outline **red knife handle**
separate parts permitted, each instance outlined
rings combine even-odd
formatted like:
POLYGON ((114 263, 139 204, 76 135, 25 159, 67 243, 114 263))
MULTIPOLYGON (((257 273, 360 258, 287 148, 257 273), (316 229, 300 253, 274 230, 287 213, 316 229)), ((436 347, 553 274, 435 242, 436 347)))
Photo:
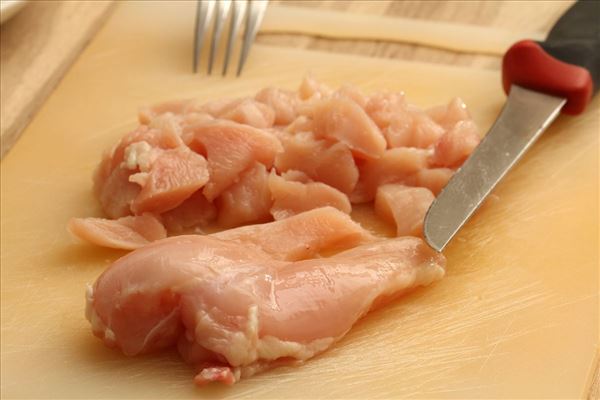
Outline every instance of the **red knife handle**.
POLYGON ((590 101, 595 90, 591 74, 586 68, 562 61, 550 55, 536 42, 529 40, 525 40, 516 43, 505 53, 502 64, 502 75, 504 91, 508 94, 512 84, 514 84, 541 92, 560 97, 566 98, 567 102, 561 111, 566 114, 576 115, 584 111, 590 101))

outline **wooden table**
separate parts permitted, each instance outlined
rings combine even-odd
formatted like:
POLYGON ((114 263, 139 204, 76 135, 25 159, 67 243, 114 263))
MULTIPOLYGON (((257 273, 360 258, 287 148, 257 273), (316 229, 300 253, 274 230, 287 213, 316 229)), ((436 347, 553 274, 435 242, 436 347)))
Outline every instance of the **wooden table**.
MULTIPOLYGON (((375 0, 359 0, 347 1, 325 0, 307 0, 301 1, 277 0, 272 3, 286 5, 335 10, 355 13, 380 15, 496 27, 527 32, 548 32, 560 15, 575 1, 571 0, 553 1, 444 0, 409 1, 375 0)), ((408 44, 377 41, 337 40, 299 35, 260 35, 258 41, 262 43, 327 51, 396 59, 413 60, 456 65, 469 65, 493 69, 499 69, 501 58, 492 56, 465 54, 408 44)))

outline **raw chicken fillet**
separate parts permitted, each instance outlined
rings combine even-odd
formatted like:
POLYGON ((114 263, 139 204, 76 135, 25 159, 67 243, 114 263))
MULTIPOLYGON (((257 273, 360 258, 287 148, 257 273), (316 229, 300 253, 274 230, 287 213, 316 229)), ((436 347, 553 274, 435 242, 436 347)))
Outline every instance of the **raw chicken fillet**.
MULTIPOLYGON (((433 251, 420 238, 406 237, 368 242, 330 257, 284 261, 295 250, 282 248, 276 257, 259 244, 228 240, 222 236, 184 235, 157 241, 133 252, 112 264, 88 290, 86 313, 95 335, 103 339, 108 346, 117 347, 127 355, 133 356, 177 345, 184 360, 198 369, 195 381, 199 386, 216 380, 230 385, 239 379, 276 366, 300 363, 324 351, 348 332, 352 325, 369 311, 386 303, 413 288, 430 284, 444 276, 445 258, 433 251)), ((277 229, 273 237, 265 223, 262 238, 266 244, 277 239, 277 229)), ((331 218, 340 212, 329 207, 321 217, 331 218)), ((310 235, 298 238, 308 245, 315 238, 310 235)), ((294 224, 293 218, 304 218, 300 215, 280 222, 294 224)))

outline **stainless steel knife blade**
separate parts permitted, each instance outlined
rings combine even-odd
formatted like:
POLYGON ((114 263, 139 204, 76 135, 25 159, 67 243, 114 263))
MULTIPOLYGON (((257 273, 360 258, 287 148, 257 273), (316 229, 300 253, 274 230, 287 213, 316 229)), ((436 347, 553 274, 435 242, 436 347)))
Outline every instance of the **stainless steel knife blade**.
POLYGON ((558 115, 566 99, 545 94, 513 85, 505 105, 495 123, 479 145, 463 165, 454 175, 430 207, 426 215, 423 228, 424 236, 429 245, 438 251, 442 251, 446 245, 477 209, 486 197, 539 137, 558 115))

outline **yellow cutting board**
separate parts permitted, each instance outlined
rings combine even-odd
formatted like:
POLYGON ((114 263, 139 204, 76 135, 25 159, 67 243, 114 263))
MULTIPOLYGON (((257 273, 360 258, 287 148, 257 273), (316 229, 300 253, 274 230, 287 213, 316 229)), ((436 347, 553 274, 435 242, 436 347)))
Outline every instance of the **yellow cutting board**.
POLYGON ((198 389, 192 383, 193 370, 181 362, 175 352, 131 358, 109 349, 92 336, 84 314, 84 284, 92 281, 123 252, 100 249, 73 241, 64 228, 69 217, 101 215, 91 193, 91 175, 102 151, 134 125, 137 106, 177 97, 217 98, 250 94, 268 84, 294 88, 308 70, 333 86, 348 81, 366 90, 405 90, 410 99, 421 106, 443 103, 455 95, 462 95, 483 130, 490 126, 505 100, 497 72, 254 46, 242 79, 190 74, 194 3, 120 3, 109 21, 77 61, 1 164, 1 319, 1 397, 60 398, 260 398, 539 397, 581 397, 587 392, 597 353, 598 336, 598 143, 600 99, 596 99, 586 114, 576 118, 560 117, 449 246, 447 277, 436 285, 412 294, 365 318, 340 342, 329 351, 297 368, 279 368, 246 380, 232 387, 214 386, 198 389))

